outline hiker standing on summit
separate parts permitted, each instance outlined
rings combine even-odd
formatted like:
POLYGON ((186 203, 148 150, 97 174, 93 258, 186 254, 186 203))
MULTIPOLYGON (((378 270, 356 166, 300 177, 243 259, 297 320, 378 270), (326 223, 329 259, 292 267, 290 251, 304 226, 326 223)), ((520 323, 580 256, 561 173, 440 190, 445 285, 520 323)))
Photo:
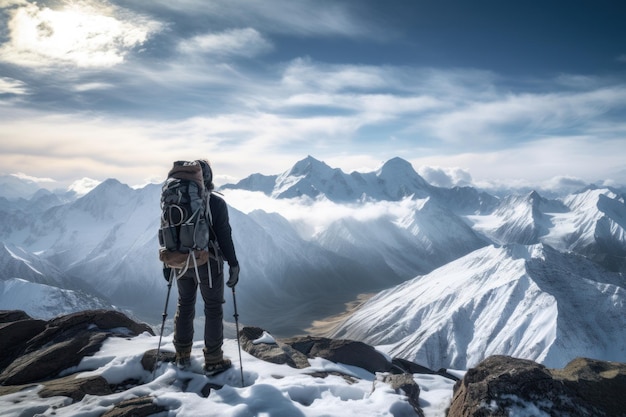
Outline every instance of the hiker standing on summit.
MULTIPOLYGON (((182 276, 177 279, 178 291, 179 295, 174 323, 174 337, 173 342, 176 349, 176 363, 179 368, 186 369, 190 367, 191 363, 190 357, 193 343, 196 296, 199 287, 204 304, 205 323, 204 330, 204 355, 205 361, 204 372, 208 375, 213 375, 231 367, 232 363, 229 358, 224 358, 222 349, 223 341, 224 268, 224 259, 229 265, 229 277, 226 285, 232 289, 237 283, 239 276, 239 266, 232 238, 227 206, 224 200, 217 195, 211 193, 214 188, 212 170, 207 160, 198 160, 201 166, 204 185, 207 193, 211 194, 209 200, 209 211, 207 215, 207 223, 212 225, 209 231, 209 241, 217 242, 217 248, 214 246, 209 249, 210 255, 207 267, 189 267, 182 276)), ((169 278, 169 271, 164 272, 169 278)))

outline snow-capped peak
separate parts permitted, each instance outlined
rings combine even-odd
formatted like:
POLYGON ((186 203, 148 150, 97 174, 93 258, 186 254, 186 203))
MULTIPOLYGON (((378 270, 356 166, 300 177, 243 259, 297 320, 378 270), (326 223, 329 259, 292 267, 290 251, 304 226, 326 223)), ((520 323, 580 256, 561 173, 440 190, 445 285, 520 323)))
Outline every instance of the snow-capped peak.
POLYGON ((290 176, 301 177, 306 176, 315 175, 319 177, 326 177, 331 170, 332 172, 332 168, 325 163, 316 159, 310 155, 305 158, 299 161, 288 171, 282 175, 286 176, 290 176))

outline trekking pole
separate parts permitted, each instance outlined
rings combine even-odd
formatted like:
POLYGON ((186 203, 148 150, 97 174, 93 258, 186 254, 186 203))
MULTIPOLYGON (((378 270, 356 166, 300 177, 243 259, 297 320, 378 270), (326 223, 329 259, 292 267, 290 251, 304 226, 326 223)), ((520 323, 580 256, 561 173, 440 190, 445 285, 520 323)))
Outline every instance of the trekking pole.
POLYGON ((167 316, 167 312, 173 279, 174 274, 174 270, 172 267, 170 270, 170 274, 168 282, 168 288, 165 305, 164 311, 162 315, 162 321, 159 339, 158 346, 155 358, 155 361, 153 369, 153 381, 155 378, 157 365, 159 360, 161 343, 165 324, 167 316))
POLYGON ((234 313, 233 317, 235 318, 236 331, 236 335, 238 348, 240 365, 241 379, 241 383, 242 389, 244 386, 244 380, 242 360, 240 340, 239 339, 239 328, 237 307, 235 293, 235 288, 233 285, 232 289, 233 301, 234 313))

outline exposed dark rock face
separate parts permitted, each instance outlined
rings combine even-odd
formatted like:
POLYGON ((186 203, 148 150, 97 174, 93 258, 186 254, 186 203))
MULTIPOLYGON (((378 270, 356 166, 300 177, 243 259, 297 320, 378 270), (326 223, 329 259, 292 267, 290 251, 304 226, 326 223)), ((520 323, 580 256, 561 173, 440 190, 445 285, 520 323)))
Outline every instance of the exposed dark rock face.
POLYGON ((15 320, 0 321, 0 352, 2 352, 2 356, 0 356, 0 370, 4 369, 15 360, 15 358, 19 357, 27 342, 43 332, 46 326, 46 322, 42 320, 38 320, 14 314, 15 320))
POLYGON ((135 322, 120 312, 107 310, 94 310, 81 312, 58 317, 46 322, 30 318, 22 312, 4 312, 0 317, 18 319, 0 324, 0 348, 3 348, 3 358, 0 364, 0 385, 21 385, 45 380, 56 377, 61 371, 79 364, 83 357, 92 355, 99 350, 104 340, 111 336, 135 336, 144 332, 154 334, 151 328, 145 324, 135 322))
MULTIPOLYGON (((142 358, 141 363, 144 370, 151 372, 155 369, 155 362, 157 351, 157 349, 152 349, 145 352, 142 358)), ((175 352, 162 350, 159 353, 158 362, 165 363, 171 363, 175 361, 175 352)))
POLYGON ((454 394, 448 417, 467 417, 508 416, 512 413, 524 413, 533 412, 553 416, 626 416, 626 364, 579 358, 571 362, 564 369, 552 370, 532 361, 503 356, 491 356, 467 372, 464 378, 455 385, 454 394))
MULTIPOLYGON (((384 375, 381 380, 390 385, 394 390, 403 392, 407 397, 417 416, 423 416, 423 412, 419 404, 420 386, 413 380, 413 375, 397 365, 393 367, 391 361, 373 347, 361 342, 343 339, 334 339, 306 336, 276 340, 276 343, 255 343, 264 333, 263 329, 256 327, 244 327, 240 333, 240 341, 243 349, 259 359, 279 364, 286 364, 295 368, 305 368, 310 366, 308 359, 320 357, 333 362, 359 367, 374 373, 396 373, 384 375)), ((326 377, 329 373, 314 372, 310 375, 317 377, 326 377)), ((408 361, 403 361, 404 367, 421 367, 408 361)), ((348 375, 341 375, 349 382, 354 382, 352 377, 348 375)), ((428 369, 429 373, 437 373, 428 369)))
POLYGON ((8 323, 23 320, 27 320, 32 318, 23 311, 19 310, 0 310, 0 323, 8 323))
POLYGON ((424 415, 423 411, 419 405, 419 396, 421 391, 419 386, 415 381, 412 374, 392 374, 390 375, 384 375, 383 381, 390 385, 395 391, 402 391, 407 396, 409 404, 411 405, 419 417, 423 417, 424 415))
POLYGON ((123 401, 117 404, 110 410, 103 414, 102 417, 147 417, 168 410, 164 407, 158 405, 153 402, 153 398, 149 396, 144 397, 139 397, 123 401))
MULTIPOLYGON (((107 395, 112 393, 111 387, 105 379, 99 376, 76 378, 76 375, 70 375, 68 376, 47 381, 41 382, 42 388, 38 393, 40 397, 44 398, 58 396, 63 396, 71 398, 74 402, 79 401, 87 394, 94 395, 107 395)), ((36 385, 34 384, 25 384, 23 385, 16 385, 0 386, 0 396, 14 393, 36 385)))
POLYGON ((48 381, 43 383, 44 387, 38 394, 42 397, 64 396, 72 398, 73 401, 80 401, 86 395, 107 395, 112 393, 111 387, 103 377, 99 376, 84 378, 76 378, 76 375, 69 375, 69 376, 48 381))
POLYGON ((261 343, 255 344, 254 341, 260 338, 263 334, 263 329, 256 327, 244 327, 240 332, 240 341, 242 349, 254 356, 265 361, 278 364, 286 364, 294 368, 305 368, 310 366, 306 355, 296 350, 288 344, 276 339, 276 344, 261 343))
POLYGON ((391 372, 393 373, 424 374, 439 375, 452 380, 458 381, 460 379, 456 376, 451 374, 444 368, 435 371, 428 368, 405 359, 399 358, 392 358, 392 367, 391 372))
POLYGON ((287 364, 295 368, 305 368, 310 366, 307 359, 320 357, 331 361, 359 367, 367 370, 373 373, 390 371, 392 367, 390 360, 371 346, 361 342, 342 339, 332 339, 320 337, 303 336, 277 340, 275 344, 257 343, 252 343, 263 335, 264 330, 257 327, 244 327, 239 334, 243 349, 257 358, 274 363, 287 364))
POLYGON ((562 382, 565 387, 577 397, 599 409, 605 411, 608 416, 626 416, 626 363, 609 362, 584 358, 576 358, 563 369, 550 370, 554 378, 562 382))
POLYGON ((343 339, 332 339, 317 337, 306 336, 297 338, 287 339, 283 342, 310 358, 320 357, 331 361, 359 367, 367 370, 373 373, 380 372, 388 372, 391 368, 391 363, 388 358, 372 347, 362 342, 343 339))

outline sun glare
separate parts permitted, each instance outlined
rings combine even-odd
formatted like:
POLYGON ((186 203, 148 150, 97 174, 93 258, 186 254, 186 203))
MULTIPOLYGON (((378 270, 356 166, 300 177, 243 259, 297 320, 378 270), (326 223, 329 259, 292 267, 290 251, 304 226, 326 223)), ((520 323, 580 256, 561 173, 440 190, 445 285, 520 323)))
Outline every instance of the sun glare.
POLYGON ((15 9, 9 23, 10 41, 0 51, 3 59, 30 66, 42 66, 61 63, 73 64, 79 67, 108 67, 121 63, 130 48, 142 44, 147 39, 150 29, 150 25, 128 16, 124 19, 117 18, 115 9, 102 5, 81 3, 69 3, 59 10, 32 4, 15 9))

